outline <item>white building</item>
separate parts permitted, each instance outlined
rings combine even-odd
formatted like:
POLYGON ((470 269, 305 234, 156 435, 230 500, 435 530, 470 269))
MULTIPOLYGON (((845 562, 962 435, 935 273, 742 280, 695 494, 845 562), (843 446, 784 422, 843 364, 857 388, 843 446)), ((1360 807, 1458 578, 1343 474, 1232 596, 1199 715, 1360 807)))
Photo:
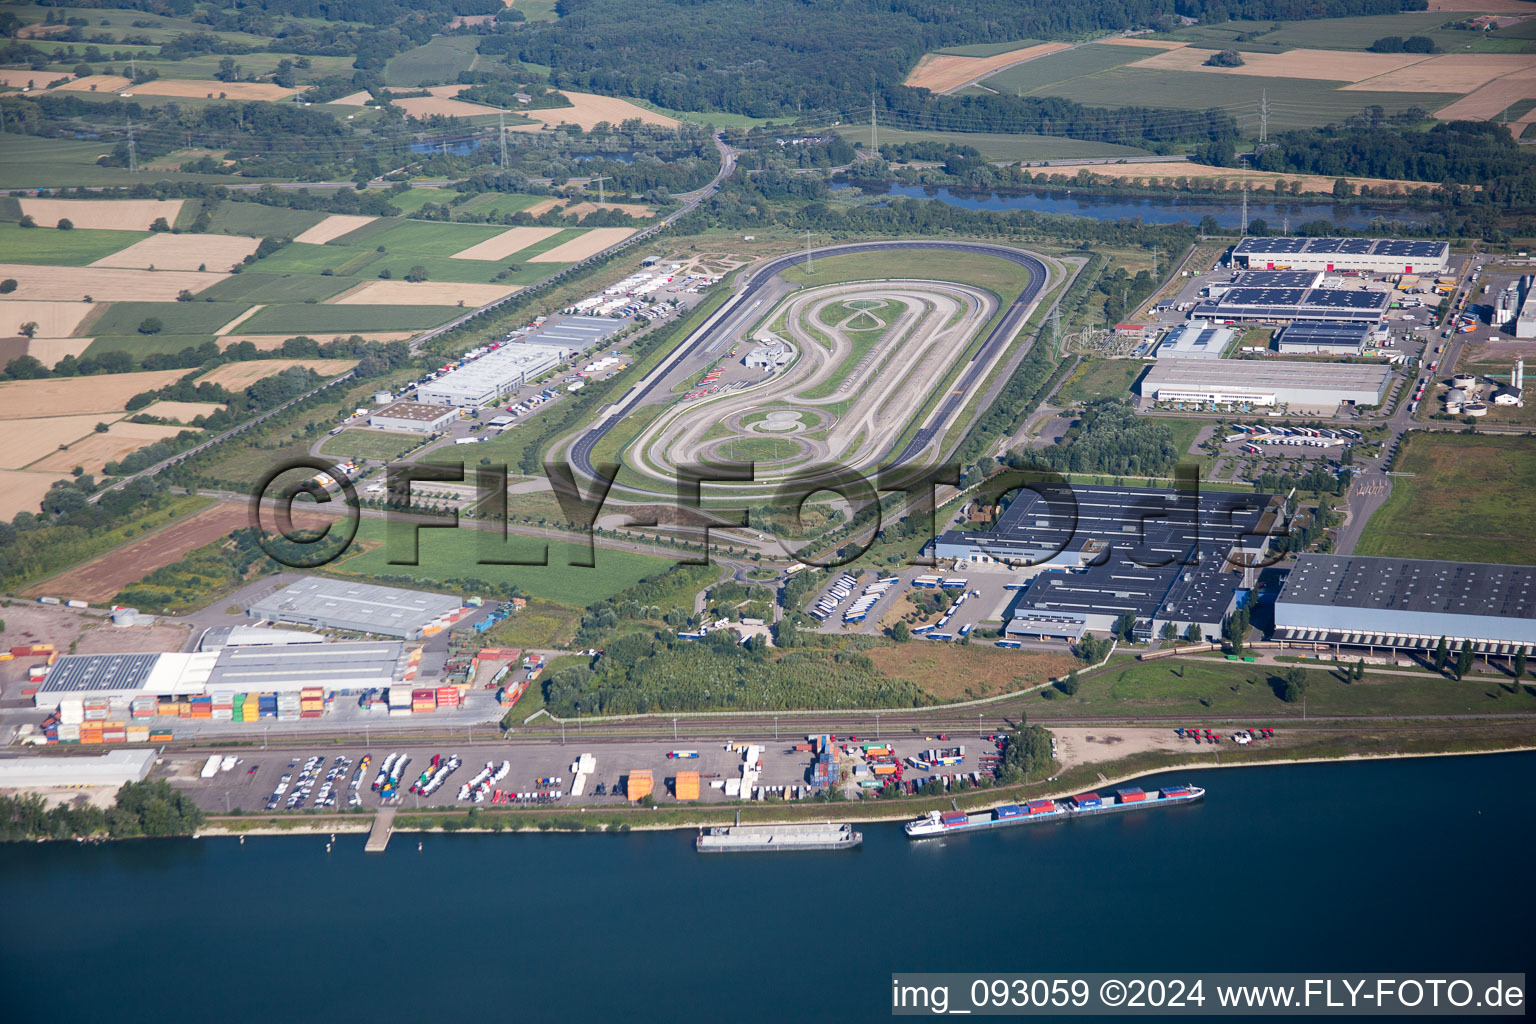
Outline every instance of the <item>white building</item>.
POLYGON ((1159 343, 1156 350, 1158 360, 1170 358, 1218 359, 1236 336, 1236 332, 1228 328, 1215 326, 1208 321, 1192 320, 1170 330, 1159 343))
POLYGON ((776 341, 757 346, 750 350, 743 359, 743 364, 749 368, 772 370, 788 364, 793 356, 792 350, 784 342, 776 341))
POLYGON ((568 349, 536 344, 516 343, 505 346, 418 388, 418 398, 423 402, 463 408, 480 406, 496 400, 555 368, 567 355, 568 349))
POLYGON ((1353 270, 1377 274, 1437 274, 1446 271, 1449 260, 1449 243, 1442 241, 1354 238, 1312 238, 1285 236, 1244 238, 1232 250, 1232 260, 1245 269, 1280 269, 1334 271, 1353 270))
POLYGON ((440 432, 462 415, 461 410, 453 405, 440 405, 406 401, 400 401, 389 405, 370 415, 368 422, 371 427, 392 430, 428 433, 440 432))
POLYGON ((1279 405, 1332 410, 1342 404, 1378 406, 1390 379, 1390 366, 1373 363, 1324 363, 1272 360, 1211 360, 1171 359, 1156 362, 1141 382, 1142 397, 1161 402, 1269 407, 1279 405))

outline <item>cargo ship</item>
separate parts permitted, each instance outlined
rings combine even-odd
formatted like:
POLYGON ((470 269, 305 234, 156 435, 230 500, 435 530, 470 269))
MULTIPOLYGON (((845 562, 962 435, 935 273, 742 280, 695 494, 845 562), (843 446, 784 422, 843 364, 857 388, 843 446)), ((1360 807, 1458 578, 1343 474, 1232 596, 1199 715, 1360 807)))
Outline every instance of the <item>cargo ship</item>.
POLYGON ((908 838, 922 839, 964 832, 1122 812, 1174 804, 1187 804, 1201 801, 1205 795, 1205 789, 1190 785, 1173 785, 1150 791, 1137 788, 1122 789, 1107 797, 1094 792, 1059 800, 1041 799, 1018 805, 1004 805, 988 811, 975 812, 953 811, 932 811, 922 818, 904 825, 908 838))
POLYGON ((773 852, 795 852, 854 849, 862 844, 862 833, 852 830, 850 824, 827 823, 817 824, 759 825, 715 827, 704 830, 696 839, 696 850, 701 853, 773 852))

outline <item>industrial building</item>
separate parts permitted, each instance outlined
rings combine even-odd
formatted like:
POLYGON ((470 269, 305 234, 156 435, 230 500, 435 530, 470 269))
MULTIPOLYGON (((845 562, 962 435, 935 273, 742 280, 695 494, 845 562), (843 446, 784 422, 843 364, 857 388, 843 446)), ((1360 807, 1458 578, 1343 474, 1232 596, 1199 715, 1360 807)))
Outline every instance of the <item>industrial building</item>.
POLYGON ((222 691, 261 693, 296 693, 307 687, 321 687, 328 691, 382 688, 403 677, 408 660, 400 640, 289 646, 228 647, 218 652, 69 655, 60 658, 39 686, 34 700, 37 707, 55 707, 62 701, 100 698, 122 706, 138 696, 190 697, 222 691))
POLYGON ((437 632, 452 621, 461 610, 462 601, 454 596, 310 576, 252 603, 247 610, 252 618, 274 622, 287 622, 321 628, 412 639, 437 632))
POLYGON ((453 405, 428 404, 423 402, 399 401, 380 409, 369 416, 369 426, 383 429, 428 433, 441 432, 462 415, 462 409, 453 405))
POLYGON ((1220 290, 1220 295, 1197 302, 1190 317, 1220 321, 1325 321, 1378 323, 1385 315, 1391 300, 1390 292, 1365 289, 1341 289, 1310 287, 1256 287, 1234 286, 1220 290))
POLYGON ((1362 353, 1373 329, 1368 323, 1296 323, 1284 328, 1277 337, 1277 350, 1282 354, 1323 354, 1347 356, 1356 356, 1362 353))
POLYGON ((1244 270, 1235 274, 1228 284, 1214 284, 1208 287, 1208 293, 1215 296, 1226 290, 1234 287, 1253 288, 1298 288, 1305 289, 1321 287, 1324 276, 1323 271, 1291 270, 1244 270))
POLYGON ((1075 639, 1085 631, 1110 632, 1125 612, 1137 617, 1137 635, 1152 636, 1170 621, 1181 633, 1193 623, 1205 634, 1216 634, 1264 558, 1271 537, 1280 533, 1287 517, 1284 501, 1279 496, 1230 492, 1181 493, 1169 490, 1041 483, 1036 490, 1019 490, 990 531, 946 531, 933 546, 936 557, 960 562, 1001 563, 1020 569, 1029 582, 1014 604, 1005 631, 1011 637, 1075 639))
POLYGON ((1450 247, 1447 241, 1353 238, 1312 238, 1286 237, 1245 237, 1233 248, 1231 256, 1234 265, 1247 269, 1278 269, 1336 271, 1350 270, 1376 274, 1428 274, 1443 273, 1449 265, 1450 247))
POLYGON ((585 351, 603 343, 610 337, 631 326, 630 322, 612 317, 575 315, 563 318, 559 323, 546 325, 524 339, 524 343, 531 343, 552 346, 575 352, 585 351))
POLYGON ((325 643, 325 637, 319 634, 294 630, 241 625, 208 627, 199 640, 198 649, 202 652, 218 652, 227 647, 248 646, 266 646, 325 643))
POLYGON ((118 788, 130 782, 139 782, 147 777, 157 755, 153 749, 115 750, 98 755, 83 755, 63 757, 0 757, 0 790, 35 790, 49 788, 103 787, 118 788))
POLYGON ((1301 554, 1285 580, 1275 605, 1275 639, 1317 644, 1432 651, 1443 635, 1457 651, 1468 640, 1477 654, 1510 656, 1519 648, 1536 649, 1536 568, 1531 566, 1374 557, 1301 554))
POLYGON ((1209 360, 1158 360, 1139 384, 1143 398, 1157 402, 1269 407, 1282 406, 1332 411, 1342 404, 1372 407, 1381 403, 1392 373, 1386 364, 1305 362, 1268 359, 1207 361, 1209 360))
POLYGON ((771 371, 789 363, 793 357, 793 352, 789 346, 780 341, 775 341, 757 346, 749 351, 743 359, 743 364, 747 367, 771 371))
POLYGON ((1158 344, 1155 355, 1158 360, 1169 358, 1192 359, 1218 359, 1236 336, 1236 332, 1228 328, 1215 326, 1207 321, 1193 320, 1169 330, 1158 344))
POLYGON ((493 401, 554 369, 571 353, 572 348, 541 344, 513 343, 497 349, 418 387, 417 396, 421 402, 461 408, 476 407, 493 401))
POLYGON ((1509 323, 1509 328, 1517 339, 1536 339, 1536 275, 1523 275, 1518 283, 1518 304, 1509 323))

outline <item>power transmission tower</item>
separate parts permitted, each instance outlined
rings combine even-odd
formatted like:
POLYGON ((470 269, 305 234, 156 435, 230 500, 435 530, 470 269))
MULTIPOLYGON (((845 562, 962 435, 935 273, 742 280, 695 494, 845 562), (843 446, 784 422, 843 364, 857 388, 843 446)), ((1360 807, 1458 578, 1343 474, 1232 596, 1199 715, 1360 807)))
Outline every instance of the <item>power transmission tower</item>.
POLYGON ((1269 111, 1267 100, 1267 89, 1262 92, 1260 110, 1260 134, 1259 141, 1261 145, 1267 142, 1267 126, 1269 111))
POLYGON ((1050 321, 1052 336, 1052 343, 1059 357, 1063 354, 1060 330, 1060 310, 1059 305, 1053 306, 1050 317, 1050 321))
POLYGON ((504 121, 504 113, 498 113, 499 165, 503 174, 506 170, 507 158, 505 128, 504 121))
POLYGON ((1157 277, 1157 259, 1159 252, 1158 246, 1154 246, 1152 252, 1152 277, 1155 283, 1157 277))
POLYGON ((871 100, 870 122, 871 136, 871 153, 878 156, 879 151, 877 139, 877 126, 876 99, 872 93, 871 100))
POLYGON ((605 202, 604 182, 609 179, 605 176, 599 176, 589 179, 589 184, 594 182, 598 185, 600 203, 605 202))
POLYGON ((1242 206, 1240 234, 1246 235, 1248 224, 1248 187, 1245 181, 1242 190, 1242 206))
POLYGON ((811 243, 812 233, 807 230, 806 235, 806 273, 814 273, 814 266, 811 243))
POLYGON ((127 146, 128 154, 129 170, 131 174, 137 174, 136 151, 136 144, 134 134, 134 129, 130 119, 127 126, 128 136, 127 146))

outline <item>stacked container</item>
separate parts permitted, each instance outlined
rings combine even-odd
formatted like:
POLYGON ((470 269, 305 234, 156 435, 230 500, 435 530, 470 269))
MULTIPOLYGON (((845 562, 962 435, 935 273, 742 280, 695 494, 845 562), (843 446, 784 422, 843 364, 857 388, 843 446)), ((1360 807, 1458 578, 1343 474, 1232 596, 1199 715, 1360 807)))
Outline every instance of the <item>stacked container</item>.
POLYGON ((1056 805, 1053 800, 1045 799, 1029 801, 1027 805, 1027 810, 1030 815, 1052 812, 1056 810, 1056 805))
POLYGON ((233 705, 234 695, 232 691, 217 691, 211 695, 210 715, 211 719, 222 721, 232 721, 233 715, 233 705))
POLYGON ((150 731, 148 735, 149 742, 154 743, 167 743, 172 741, 174 735, 169 731, 150 731))
POLYGON ((81 723, 78 727, 80 731, 79 740, 81 744, 101 744, 103 727, 101 720, 89 720, 81 723))
POLYGON ((104 721, 102 725, 102 743, 126 743, 126 723, 122 721, 104 721))
POLYGON ((103 721, 108 717, 110 705, 108 698, 85 698, 82 703, 83 720, 88 721, 103 721))
POLYGON ((1139 788, 1128 788, 1117 791, 1118 803, 1125 804, 1145 801, 1146 797, 1145 792, 1139 788))
POLYGON ((413 713, 429 713, 436 710, 436 691, 432 689, 417 689, 411 691, 411 709, 413 713))
POLYGON ((207 695, 192 696, 188 702, 189 712, 189 717, 196 719, 211 719, 213 710, 212 697, 207 695))
POLYGON ((459 706, 461 694, 458 688, 453 686, 437 687, 436 694, 436 705, 440 708, 453 708, 459 706))
POLYGON ((126 726, 126 742, 131 743, 145 743, 149 742, 149 727, 144 725, 130 725, 126 726))
POLYGON ((61 721, 57 728, 57 741, 62 744, 77 744, 81 742, 81 723, 67 723, 61 721))
POLYGON ((297 720, 300 716, 301 708, 301 698, 299 694, 290 691, 277 694, 276 701, 277 718, 281 721, 297 720))
POLYGON ((153 717, 158 713, 159 707, 158 697, 150 696, 140 696, 132 699, 130 703, 130 717, 134 719, 140 719, 153 717))
POLYGON ((267 719, 276 718, 278 713, 277 702, 277 695, 272 693, 258 695, 258 717, 267 719))
POLYGON ((259 696, 254 693, 245 693, 241 702, 240 717, 244 722, 255 722, 260 716, 259 696))
POLYGON ((700 773, 695 771, 678 772, 675 781, 675 792, 678 801, 699 799, 700 789, 700 773))
POLYGON ((300 717, 305 718, 318 718, 322 716, 324 711, 324 694, 321 687, 306 687, 300 693, 300 717))
POLYGON ((60 724, 78 727, 83 722, 83 701, 79 698, 64 698, 59 702, 58 711, 60 724))

